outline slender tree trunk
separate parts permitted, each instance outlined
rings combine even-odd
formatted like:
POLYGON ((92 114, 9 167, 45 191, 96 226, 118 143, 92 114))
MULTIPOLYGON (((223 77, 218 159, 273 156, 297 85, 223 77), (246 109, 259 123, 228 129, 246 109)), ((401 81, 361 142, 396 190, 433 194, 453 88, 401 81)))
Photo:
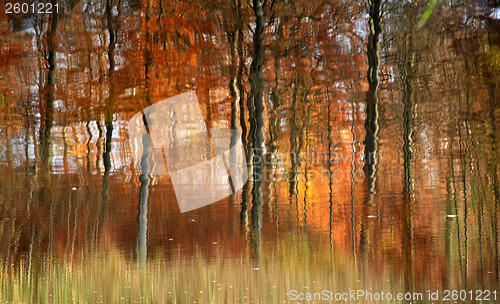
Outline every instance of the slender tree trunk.
POLYGON ((109 67, 108 74, 108 78, 110 90, 109 98, 106 99, 104 106, 104 113, 106 133, 103 156, 104 171, 103 178, 103 182, 102 199, 103 203, 102 208, 102 215, 106 218, 109 201, 109 185, 110 187, 109 177, 111 170, 111 156, 112 144, 113 122, 113 109, 115 94, 115 86, 114 82, 116 35, 115 24, 113 21, 113 5, 112 0, 107 0, 106 5, 106 13, 109 37, 108 54, 109 67))
MULTIPOLYGON (((142 137, 143 153, 141 160, 140 190, 138 208, 137 224, 138 228, 138 234, 137 238, 138 246, 137 248, 139 264, 143 265, 145 264, 147 256, 147 225, 148 221, 147 214, 148 209, 149 189, 150 180, 149 175, 150 169, 151 167, 149 162, 151 153, 151 143, 150 130, 147 121, 149 120, 143 112, 143 122, 145 126, 146 132, 142 137)), ((151 104, 151 99, 150 92, 153 64, 152 37, 149 26, 150 16, 151 13, 150 0, 147 0, 146 17, 146 37, 145 62, 146 100, 148 104, 151 104)))
POLYGON ((368 69, 367 78, 369 86, 367 94, 366 106, 365 135, 364 146, 365 144, 364 159, 364 170, 367 178, 368 192, 363 209, 362 216, 363 220, 360 232, 360 253, 363 254, 368 240, 368 223, 365 221, 369 211, 369 207, 373 204, 373 197, 375 193, 375 189, 377 156, 378 126, 378 102, 377 98, 378 84, 378 48, 379 36, 381 32, 380 19, 380 12, 381 0, 369 0, 369 22, 370 32, 368 38, 367 52, 368 62, 368 69))
POLYGON ((263 178, 263 163, 262 159, 263 153, 262 149, 263 139, 262 131, 263 129, 263 119, 262 115, 264 110, 263 101, 263 78, 262 71, 264 59, 264 45, 263 38, 265 1, 257 0, 253 0, 253 9, 256 19, 256 27, 253 39, 254 50, 249 79, 250 80, 251 90, 249 100, 252 104, 252 108, 255 112, 250 117, 250 136, 249 140, 252 144, 253 151, 249 152, 252 158, 253 171, 252 206, 251 214, 252 222, 251 242, 252 246, 252 254, 255 262, 258 264, 260 260, 262 240, 261 230, 262 228, 262 210, 263 198, 262 194, 263 178))

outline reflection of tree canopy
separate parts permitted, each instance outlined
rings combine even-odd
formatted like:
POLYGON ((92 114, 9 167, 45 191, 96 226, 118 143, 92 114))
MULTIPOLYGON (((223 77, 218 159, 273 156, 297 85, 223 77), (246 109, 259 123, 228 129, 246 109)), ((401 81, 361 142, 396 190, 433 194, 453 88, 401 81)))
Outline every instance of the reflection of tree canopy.
MULTIPOLYGON (((129 188, 130 156, 126 146, 127 134, 124 126, 128 118, 151 103, 190 90, 196 90, 208 125, 227 128, 232 122, 232 102, 237 99, 242 115, 235 126, 251 131, 248 101, 258 93, 262 102, 261 140, 268 151, 297 154, 311 148, 317 153, 355 155, 354 169, 364 147, 367 94, 369 90, 367 47, 369 36, 369 3, 348 1, 266 1, 263 12, 262 53, 255 57, 256 19, 252 1, 217 1, 125 0, 87 1, 73 2, 68 13, 59 16, 57 29, 53 34, 56 62, 51 135, 45 150, 51 153, 52 172, 69 174, 50 178, 51 186, 72 182, 82 175, 90 183, 95 176, 106 176, 85 199, 90 201, 109 200, 112 208, 115 197, 133 197, 138 194, 129 188), (261 74, 262 82, 250 79, 261 74), (111 44, 110 33, 117 39, 111 44)), ((493 177, 497 176, 499 69, 499 50, 498 21, 488 17, 489 8, 468 0, 458 7, 441 1, 424 27, 418 29, 416 25, 428 2, 420 1, 382 1, 381 32, 378 53, 379 148, 384 158, 377 170, 377 198, 365 212, 357 207, 366 192, 363 184, 352 186, 350 182, 265 185, 260 189, 265 203, 261 206, 264 244, 269 223, 275 223, 267 213, 298 214, 279 219, 281 227, 307 226, 312 231, 330 231, 331 242, 342 248, 359 246, 361 221, 366 225, 366 242, 371 246, 374 259, 391 257, 394 264, 402 265, 405 259, 418 259, 419 263, 404 266, 439 274, 446 267, 443 256, 427 250, 429 245, 442 246, 434 237, 441 234, 440 220, 434 216, 446 210, 470 208, 468 225, 475 225, 478 210, 493 209, 498 190, 493 177), (377 220, 351 219, 351 199, 355 216, 372 215, 371 210, 379 211, 377 220), (429 259, 438 265, 432 269, 424 267, 429 259)), ((49 77, 49 20, 41 15, 34 24, 33 31, 12 31, 10 17, 0 12, 0 125, 2 129, 0 163, 10 170, 17 167, 37 175, 39 161, 40 121, 47 95, 42 94, 49 77)), ((173 221, 151 233, 190 229, 188 224, 165 213, 148 213, 152 223, 173 221)), ((311 169, 305 161, 290 161, 269 171, 287 170, 288 178, 311 169)), ((163 189, 151 189, 153 210, 163 210, 162 199, 173 206, 175 202, 165 199, 163 189)), ((52 209, 41 207, 41 214, 73 214, 67 205, 59 204, 52 209)), ((46 184, 43 195, 63 202, 73 192, 56 190, 52 195, 46 184)), ((116 222, 110 224, 112 239, 119 241, 128 238, 116 222)), ((460 217, 459 228, 450 225, 449 234, 465 239, 464 220, 460 217)), ((123 219, 135 213, 135 200, 116 212, 123 219)), ((216 224, 220 226, 237 212, 221 208, 216 224)), ((237 233, 208 229, 199 235, 232 237, 237 233)), ((102 224, 96 215, 89 227, 79 222, 75 226, 88 232, 102 224)), ((16 196, 14 180, 3 193, 6 202, 16 196)), ((494 253, 492 233, 484 236, 485 252, 494 253)), ((345 162, 331 169, 349 173, 352 162, 345 162)), ((66 218, 55 218, 56 230, 65 231, 66 218)), ((482 219, 491 227, 495 220, 485 212, 482 219)), ((94 206, 89 204, 84 206, 93 217, 94 206)), ((480 230, 469 231, 469 241, 480 230)), ((20 204, 15 212, 26 213, 20 204)), ((27 193, 21 193, 19 200, 25 200, 27 193)), ((175 238, 184 238, 181 231, 175 238)))

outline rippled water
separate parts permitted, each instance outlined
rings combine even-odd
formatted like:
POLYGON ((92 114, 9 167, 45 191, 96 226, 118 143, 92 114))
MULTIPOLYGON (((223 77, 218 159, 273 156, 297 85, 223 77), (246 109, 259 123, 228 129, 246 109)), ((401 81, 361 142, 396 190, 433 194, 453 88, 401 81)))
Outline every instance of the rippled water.
POLYGON ((439 2, 425 25, 417 24, 427 5, 426 1, 382 2, 331 1, 199 2, 158 0, 82 1, 66 5, 66 14, 29 17, 0 14, 0 302, 173 302, 248 303, 294 302, 293 291, 306 292, 365 290, 403 293, 452 290, 499 290, 499 186, 500 44, 498 10, 479 1, 439 2), (238 193, 209 206, 181 214, 169 176, 148 176, 146 184, 134 166, 127 121, 141 110, 164 99, 195 90, 208 128, 238 128, 247 152, 249 181, 238 193))

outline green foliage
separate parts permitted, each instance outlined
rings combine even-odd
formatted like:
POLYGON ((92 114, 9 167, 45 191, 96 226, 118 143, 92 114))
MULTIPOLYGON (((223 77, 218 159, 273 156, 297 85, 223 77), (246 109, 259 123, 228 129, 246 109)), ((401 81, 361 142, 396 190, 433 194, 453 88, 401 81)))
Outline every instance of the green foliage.
POLYGON ((497 46, 489 46, 486 52, 486 57, 487 69, 490 73, 491 81, 496 82, 500 81, 500 48, 497 46))
POLYGON ((425 25, 425 24, 428 20, 432 14, 438 2, 438 0, 431 0, 428 5, 424 13, 420 19, 418 23, 418 27, 420 28, 425 25))
MULTIPOLYGON (((370 265, 362 265, 366 272, 358 273, 349 257, 341 254, 329 255, 322 250, 316 251, 310 249, 306 240, 292 237, 278 244, 278 250, 272 255, 264 255, 260 265, 247 258, 229 258, 223 255, 213 260, 208 260, 198 253, 190 260, 183 259, 180 255, 167 258, 159 253, 143 264, 126 258, 122 253, 112 250, 105 254, 89 253, 84 260, 78 261, 51 262, 37 258, 30 265, 23 263, 16 268, 0 266, 0 303, 162 303, 281 303, 290 301, 289 292, 293 289, 303 292, 318 292, 325 290, 347 291, 353 287, 365 290, 389 290, 402 292, 405 290, 400 277, 388 276, 384 273, 374 274, 370 265), (380 276, 388 278, 380 281, 380 276)), ((372 303, 362 299, 359 303, 372 303)))

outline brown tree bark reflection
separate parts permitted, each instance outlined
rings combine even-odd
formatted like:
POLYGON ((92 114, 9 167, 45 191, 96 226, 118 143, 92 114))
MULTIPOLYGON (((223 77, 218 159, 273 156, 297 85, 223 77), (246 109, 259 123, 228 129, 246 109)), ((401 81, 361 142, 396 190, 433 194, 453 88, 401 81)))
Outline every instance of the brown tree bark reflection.
POLYGON ((264 46, 263 35, 265 23, 264 16, 267 4, 267 0, 253 0, 253 9, 256 19, 256 26, 253 38, 253 55, 249 78, 251 89, 248 100, 252 105, 248 108, 254 110, 249 112, 250 124, 249 140, 250 145, 249 156, 251 159, 253 170, 252 174, 253 178, 251 218, 251 242, 252 256, 257 264, 260 260, 262 241, 262 236, 261 232, 262 226, 262 212, 263 196, 262 192, 263 180, 263 163, 262 159, 263 155, 262 147, 263 141, 263 119, 262 115, 264 110, 263 99, 263 94, 264 84, 262 72, 264 57, 264 46))

